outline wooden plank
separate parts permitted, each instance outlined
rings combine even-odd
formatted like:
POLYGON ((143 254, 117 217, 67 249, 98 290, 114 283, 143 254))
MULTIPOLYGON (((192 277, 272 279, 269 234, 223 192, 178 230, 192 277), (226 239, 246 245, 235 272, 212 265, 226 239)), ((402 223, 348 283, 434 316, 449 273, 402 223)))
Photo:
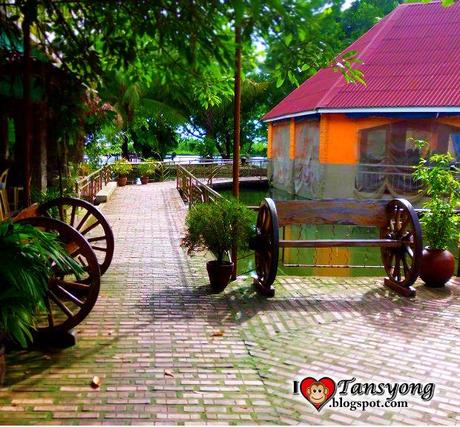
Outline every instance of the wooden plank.
POLYGON ((366 240, 350 239, 335 239, 331 240, 280 240, 279 246, 287 248, 292 247, 300 248, 343 247, 399 247, 402 245, 401 241, 388 239, 370 239, 366 240))
POLYGON ((386 216, 385 207, 388 202, 384 200, 372 200, 360 201, 352 199, 325 199, 323 200, 305 200, 283 201, 276 201, 276 205, 280 227, 293 224, 312 224, 317 225, 330 224, 349 225, 370 226, 383 227, 386 223, 386 216))

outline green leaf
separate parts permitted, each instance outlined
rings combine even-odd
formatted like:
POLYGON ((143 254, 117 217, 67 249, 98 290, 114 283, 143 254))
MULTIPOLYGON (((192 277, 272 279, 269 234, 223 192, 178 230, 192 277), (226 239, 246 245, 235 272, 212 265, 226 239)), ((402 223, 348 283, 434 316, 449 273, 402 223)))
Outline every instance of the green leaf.
POLYGON ((294 36, 290 33, 285 36, 284 37, 284 41, 287 47, 288 46, 291 44, 293 37, 294 36))
POLYGON ((276 81, 276 87, 278 88, 282 86, 284 82, 285 78, 281 76, 279 76, 276 81))

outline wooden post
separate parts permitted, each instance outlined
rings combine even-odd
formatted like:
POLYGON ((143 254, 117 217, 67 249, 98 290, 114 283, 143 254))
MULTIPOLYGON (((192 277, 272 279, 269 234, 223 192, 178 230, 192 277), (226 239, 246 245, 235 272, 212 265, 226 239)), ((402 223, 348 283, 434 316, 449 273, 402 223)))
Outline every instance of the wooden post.
POLYGON ((293 160, 295 159, 296 147, 295 128, 295 119, 291 117, 290 124, 290 140, 289 153, 289 157, 292 161, 293 160))
MULTIPOLYGON (((233 196, 237 199, 239 199, 239 185, 240 151, 240 121, 241 99, 241 26, 235 17, 235 70, 234 93, 234 138, 233 151, 232 188, 233 196)), ((237 247, 232 247, 232 260, 234 263, 234 269, 232 275, 232 280, 235 280, 237 275, 237 247)))
POLYGON ((268 125, 267 152, 267 157, 269 160, 272 156, 272 152, 273 134, 273 123, 269 122, 268 125))

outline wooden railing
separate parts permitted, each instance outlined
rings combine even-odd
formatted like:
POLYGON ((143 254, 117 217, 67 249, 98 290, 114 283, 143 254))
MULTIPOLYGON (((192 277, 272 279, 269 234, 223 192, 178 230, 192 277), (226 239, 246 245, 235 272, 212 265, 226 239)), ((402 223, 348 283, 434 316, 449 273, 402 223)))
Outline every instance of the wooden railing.
POLYGON ((77 197, 81 198, 90 202, 93 203, 95 199, 97 193, 110 181, 112 173, 111 170, 110 165, 106 165, 101 168, 97 170, 89 175, 78 180, 75 185, 75 190, 77 197))
MULTIPOLYGON (((204 162, 181 165, 195 176, 203 181, 208 185, 212 185, 215 179, 223 178, 232 179, 232 172, 233 165, 232 161, 226 161, 222 160, 218 162, 204 162)), ((246 178, 263 179, 267 177, 267 161, 249 161, 240 165, 240 171, 239 178, 246 178)))
POLYGON ((199 179, 181 165, 176 165, 176 187, 183 199, 191 205, 195 203, 211 202, 223 197, 220 194, 211 188, 204 182, 199 179))

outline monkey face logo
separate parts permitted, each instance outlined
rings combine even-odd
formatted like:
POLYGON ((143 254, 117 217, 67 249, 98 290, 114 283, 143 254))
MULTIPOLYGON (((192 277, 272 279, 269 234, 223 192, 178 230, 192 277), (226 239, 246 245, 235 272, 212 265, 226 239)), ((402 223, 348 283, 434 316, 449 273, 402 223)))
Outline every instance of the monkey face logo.
POLYGON ((318 380, 312 377, 304 378, 300 384, 300 390, 305 399, 311 403, 318 411, 332 398, 335 393, 336 389, 335 383, 332 379, 328 377, 324 377, 318 380))

